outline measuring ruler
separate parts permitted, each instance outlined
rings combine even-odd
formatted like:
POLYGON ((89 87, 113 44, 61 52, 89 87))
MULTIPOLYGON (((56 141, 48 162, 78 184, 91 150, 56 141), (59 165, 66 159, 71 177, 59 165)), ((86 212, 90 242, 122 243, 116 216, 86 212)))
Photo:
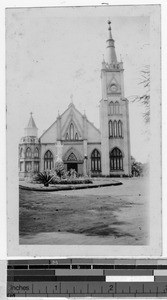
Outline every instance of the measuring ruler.
POLYGON ((163 259, 156 260, 154 259, 139 259, 137 260, 123 259, 65 259, 35 260, 9 260, 7 268, 7 297, 93 297, 162 297, 167 298, 167 260, 163 259))

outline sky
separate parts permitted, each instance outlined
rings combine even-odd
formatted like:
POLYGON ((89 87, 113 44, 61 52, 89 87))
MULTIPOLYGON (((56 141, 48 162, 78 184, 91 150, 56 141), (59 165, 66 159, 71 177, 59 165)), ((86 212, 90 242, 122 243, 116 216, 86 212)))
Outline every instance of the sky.
POLYGON ((145 65, 149 65, 150 51, 150 26, 149 17, 132 11, 128 14, 121 13, 121 8, 83 7, 76 8, 51 8, 7 9, 6 14, 6 64, 7 68, 6 83, 7 106, 8 116, 7 122, 9 130, 13 130, 17 144, 24 133, 24 129, 28 122, 31 111, 38 128, 38 137, 56 120, 59 111, 60 115, 68 106, 72 97, 74 105, 82 113, 86 112, 87 117, 99 129, 99 102, 101 98, 101 85, 100 72, 102 59, 106 57, 106 41, 108 37, 108 17, 111 21, 112 33, 115 42, 116 54, 119 62, 121 56, 124 66, 124 75, 125 97, 129 99, 131 147, 131 154, 139 161, 143 162, 147 161, 149 153, 148 137, 145 133, 146 129, 143 119, 143 108, 140 104, 131 102, 134 95, 142 96, 145 91, 141 83, 141 71, 145 65))

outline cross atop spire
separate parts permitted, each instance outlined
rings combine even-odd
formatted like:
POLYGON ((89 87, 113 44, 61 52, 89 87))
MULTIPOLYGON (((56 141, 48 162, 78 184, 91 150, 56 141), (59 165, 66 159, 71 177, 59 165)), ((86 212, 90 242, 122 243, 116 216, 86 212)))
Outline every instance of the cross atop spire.
POLYGON ((108 26, 109 34, 109 39, 112 39, 111 28, 111 22, 109 18, 108 22, 109 28, 108 26))

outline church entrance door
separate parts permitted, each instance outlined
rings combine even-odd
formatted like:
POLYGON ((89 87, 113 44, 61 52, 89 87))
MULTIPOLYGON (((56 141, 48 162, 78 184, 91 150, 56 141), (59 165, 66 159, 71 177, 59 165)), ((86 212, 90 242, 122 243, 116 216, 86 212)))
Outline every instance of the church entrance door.
POLYGON ((68 170, 73 169, 77 172, 78 172, 78 164, 76 163, 67 163, 67 171, 70 171, 68 170))

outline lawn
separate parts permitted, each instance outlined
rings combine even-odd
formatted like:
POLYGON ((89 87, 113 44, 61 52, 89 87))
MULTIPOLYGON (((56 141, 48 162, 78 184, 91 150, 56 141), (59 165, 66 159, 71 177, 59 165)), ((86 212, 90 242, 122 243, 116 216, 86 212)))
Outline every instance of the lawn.
POLYGON ((147 244, 148 240, 148 225, 147 227, 148 214, 147 180, 133 178, 131 179, 122 179, 123 185, 119 186, 104 187, 93 189, 71 191, 49 192, 40 192, 20 190, 20 201, 19 220, 20 242, 22 244, 107 244, 111 245, 122 244, 127 244, 138 245, 147 244))

